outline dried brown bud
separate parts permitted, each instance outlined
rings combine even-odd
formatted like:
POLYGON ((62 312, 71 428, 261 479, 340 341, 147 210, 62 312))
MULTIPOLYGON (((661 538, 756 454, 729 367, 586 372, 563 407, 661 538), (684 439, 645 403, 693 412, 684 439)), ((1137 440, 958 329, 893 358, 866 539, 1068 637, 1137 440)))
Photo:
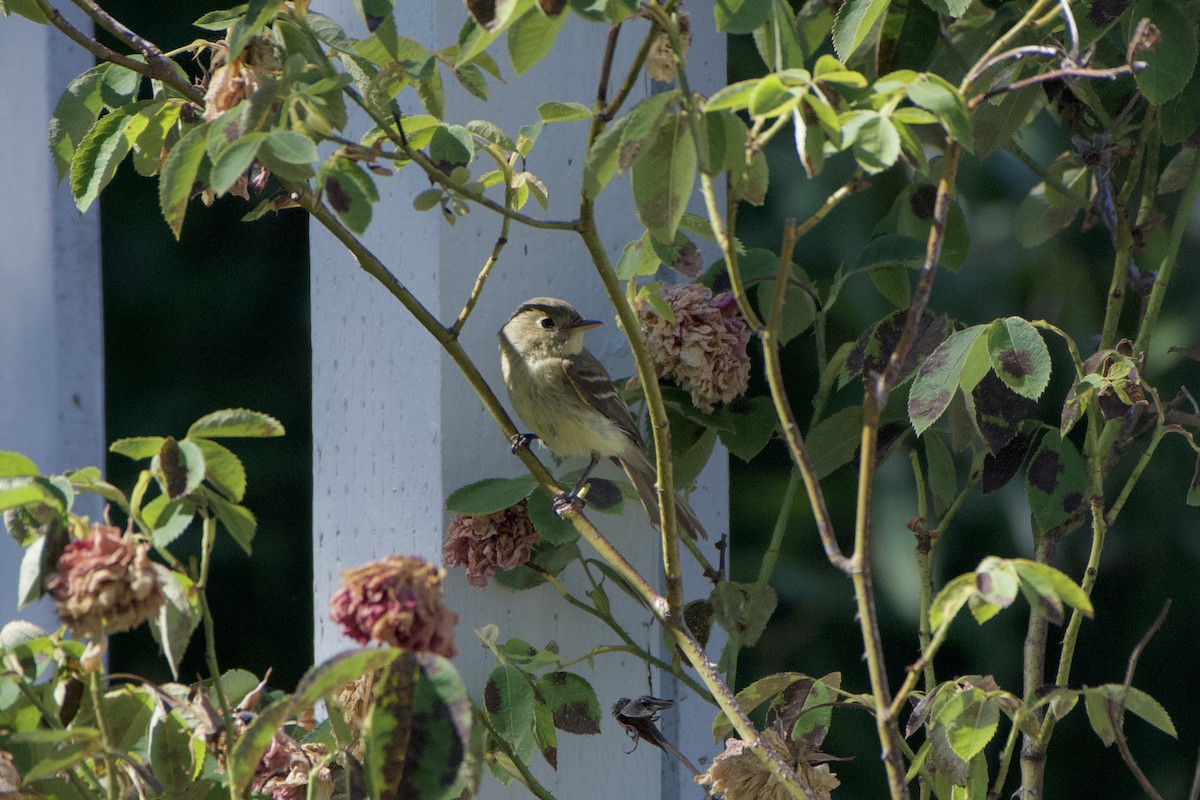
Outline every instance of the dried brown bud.
POLYGON ((443 571, 418 558, 394 555, 343 572, 343 585, 331 600, 332 619, 341 625, 344 633, 362 644, 372 641, 422 652, 431 652, 452 659, 457 653, 453 629, 459 617, 445 606, 442 591, 443 571))
POLYGON ((333 775, 328 765, 316 766, 323 763, 327 754, 325 745, 318 743, 301 743, 281 731, 277 731, 255 772, 252 787, 257 794, 268 795, 274 800, 306 800, 310 782, 314 784, 312 796, 326 800, 332 797, 334 786, 333 775))
POLYGON ((281 69, 279 55, 269 37, 261 36, 250 41, 242 51, 229 63, 224 63, 225 51, 220 52, 213 57, 214 71, 210 77, 205 97, 204 119, 212 120, 250 96, 259 88, 265 78, 281 69))
POLYGON ((528 517, 526 501, 522 500, 519 504, 493 514, 478 516, 456 515, 450 524, 443 554, 443 565, 466 567, 468 581, 472 586, 485 587, 497 569, 506 570, 512 569, 528 561, 533 547, 541 540, 528 517))
POLYGON ((20 791, 21 783, 21 776, 12 762, 12 755, 4 750, 0 750, 0 800, 23 800, 26 796, 20 791))
POLYGON ((87 539, 68 544, 58 562, 57 571, 48 581, 47 590, 56 602, 60 619, 76 634, 94 637, 129 630, 152 618, 164 600, 162 585, 169 577, 169 571, 149 558, 149 544, 137 540, 112 526, 94 524, 87 539))
MULTIPOLYGON (((671 83, 675 78, 677 68, 674 51, 669 37, 665 31, 659 33, 652 44, 645 61, 646 71, 653 80, 664 83, 671 83)), ((678 23, 679 29, 679 39, 681 51, 679 60, 686 64, 686 56, 691 42, 690 23, 690 18, 687 12, 679 15, 678 23)))

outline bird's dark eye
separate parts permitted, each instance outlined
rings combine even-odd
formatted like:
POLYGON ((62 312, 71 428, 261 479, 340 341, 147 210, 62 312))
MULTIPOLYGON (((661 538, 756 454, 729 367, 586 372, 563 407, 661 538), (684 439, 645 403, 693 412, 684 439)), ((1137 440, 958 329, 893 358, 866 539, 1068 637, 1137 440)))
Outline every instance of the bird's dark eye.
POLYGON ((543 317, 539 322, 540 326, 545 329, 552 329, 555 327, 555 323, 553 319, 549 317, 543 317))

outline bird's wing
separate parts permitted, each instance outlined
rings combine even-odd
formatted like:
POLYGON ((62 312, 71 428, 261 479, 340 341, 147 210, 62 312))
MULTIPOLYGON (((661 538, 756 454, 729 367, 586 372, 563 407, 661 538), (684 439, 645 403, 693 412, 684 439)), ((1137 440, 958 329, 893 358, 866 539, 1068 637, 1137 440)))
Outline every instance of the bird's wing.
POLYGON ((628 409, 611 379, 601 363, 585 349, 571 358, 564 360, 564 368, 569 382, 580 398, 616 424, 640 447, 644 447, 643 439, 628 409))

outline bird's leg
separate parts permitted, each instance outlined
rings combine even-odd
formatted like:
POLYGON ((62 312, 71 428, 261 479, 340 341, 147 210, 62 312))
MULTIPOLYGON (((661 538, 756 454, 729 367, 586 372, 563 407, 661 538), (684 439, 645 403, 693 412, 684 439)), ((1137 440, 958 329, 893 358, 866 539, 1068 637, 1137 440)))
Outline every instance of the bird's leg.
POLYGON ((514 454, 519 450, 523 448, 528 448, 534 440, 538 439, 537 435, 533 433, 517 433, 510 438, 511 450, 514 454))
POLYGON ((571 491, 560 494, 554 501, 553 506, 556 511, 561 511, 568 507, 580 507, 584 504, 579 492, 584 486, 590 474, 598 463, 600 458, 599 454, 593 453, 590 461, 576 485, 571 491))

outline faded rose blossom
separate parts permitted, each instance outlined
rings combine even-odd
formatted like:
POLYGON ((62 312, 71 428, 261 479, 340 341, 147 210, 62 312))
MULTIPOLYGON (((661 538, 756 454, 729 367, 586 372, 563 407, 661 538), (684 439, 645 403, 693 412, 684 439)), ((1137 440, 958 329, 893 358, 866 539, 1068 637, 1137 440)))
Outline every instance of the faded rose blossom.
POLYGON ((497 569, 510 570, 528 561, 533 547, 541 540, 528 517, 526 500, 494 514, 479 516, 456 515, 450 524, 444 549, 443 562, 445 566, 466 567, 468 581, 473 586, 484 588, 497 569))
POLYGON ((331 600, 332 619, 341 625, 344 633, 364 645, 369 640, 422 652, 431 652, 451 659, 457 654, 453 629, 459 617, 445 606, 441 587, 444 571, 418 558, 392 555, 343 572, 343 585, 331 600))
POLYGON ((332 797, 334 786, 332 773, 328 766, 323 766, 314 773, 314 769, 327 755, 327 747, 318 743, 301 743, 281 731, 277 731, 261 761, 256 768, 252 786, 253 791, 264 795, 268 794, 275 800, 305 800, 308 796, 309 783, 313 783, 313 796, 321 800, 328 800, 332 797))
MULTIPOLYGON (((694 779, 696 783, 707 786, 712 793, 723 792, 727 800, 787 800, 792 796, 776 779, 764 762, 756 756, 745 741, 731 738, 726 741, 726 749, 714 759, 708 770, 694 779)), ((841 784, 830 770, 828 764, 813 765, 804 758, 805 745, 800 742, 786 742, 777 731, 769 730, 762 734, 762 740, 784 758, 800 778, 820 800, 830 800, 832 790, 841 784)))
POLYGON ((0 750, 0 800, 22 800, 26 797, 20 790, 22 780, 18 771, 12 762, 12 755, 4 750, 0 750))
POLYGON ((223 50, 214 55, 212 64, 215 68, 210 78, 205 97, 204 120, 212 120, 250 96, 257 90, 268 75, 281 69, 278 51, 267 36, 253 38, 230 63, 224 63, 228 50, 223 50))
POLYGON ((740 316, 732 293, 726 292, 713 297, 710 290, 697 284, 661 287, 659 293, 674 311, 675 323, 663 317, 646 301, 638 301, 638 312, 641 328, 658 377, 674 381, 689 392, 694 406, 706 413, 711 412, 718 403, 728 402, 746 391, 749 375, 749 360, 747 352, 749 330, 740 316))
MULTIPOLYGON (((675 79, 677 68, 674 56, 674 51, 668 35, 661 31, 652 44, 645 61, 645 68, 650 77, 656 81, 664 83, 670 83, 675 79)), ((678 20, 679 36, 681 49, 680 60, 686 64, 686 55, 692 39, 690 31, 690 16, 686 13, 681 13, 678 20)))
POLYGON ((68 544, 57 562, 57 572, 47 581, 47 590, 56 602, 60 619, 76 634, 95 638, 132 629, 152 618, 164 601, 162 586, 170 578, 168 569, 150 560, 148 543, 137 540, 113 526, 94 524, 88 538, 68 544))

